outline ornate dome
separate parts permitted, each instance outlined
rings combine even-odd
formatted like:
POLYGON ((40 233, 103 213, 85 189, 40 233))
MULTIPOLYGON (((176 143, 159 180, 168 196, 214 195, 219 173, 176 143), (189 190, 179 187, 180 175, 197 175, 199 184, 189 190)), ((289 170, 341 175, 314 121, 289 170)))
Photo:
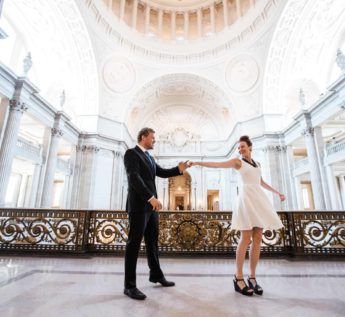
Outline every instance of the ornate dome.
POLYGON ((103 0, 110 10, 116 15, 118 19, 124 22, 131 28, 148 37, 157 38, 169 41, 198 40, 196 39, 212 36, 233 24, 247 13, 247 12, 254 4, 255 0, 223 0, 217 1, 211 0, 171 0, 127 0, 115 1, 103 0))

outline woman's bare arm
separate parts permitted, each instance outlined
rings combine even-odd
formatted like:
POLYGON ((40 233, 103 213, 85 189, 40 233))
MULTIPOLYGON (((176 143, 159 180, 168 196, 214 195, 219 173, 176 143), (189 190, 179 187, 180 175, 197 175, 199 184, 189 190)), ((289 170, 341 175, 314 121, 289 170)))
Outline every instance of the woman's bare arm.
POLYGON ((273 193, 274 193, 278 195, 279 195, 281 201, 284 201, 285 200, 285 196, 276 190, 268 184, 261 178, 261 186, 273 193))
POLYGON ((191 162, 191 166, 196 166, 196 165, 205 167, 216 168, 232 168, 239 169, 241 166, 241 160, 240 160, 236 158, 227 161, 219 162, 191 162))

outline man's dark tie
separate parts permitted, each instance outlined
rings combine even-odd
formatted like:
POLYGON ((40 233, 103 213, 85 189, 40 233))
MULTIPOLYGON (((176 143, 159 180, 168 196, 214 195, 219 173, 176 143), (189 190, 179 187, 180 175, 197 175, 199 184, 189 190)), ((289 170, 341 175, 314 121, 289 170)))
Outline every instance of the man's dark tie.
POLYGON ((150 163, 152 168, 154 169, 154 165, 155 167, 154 162, 152 156, 150 155, 148 151, 145 151, 145 153, 150 163))

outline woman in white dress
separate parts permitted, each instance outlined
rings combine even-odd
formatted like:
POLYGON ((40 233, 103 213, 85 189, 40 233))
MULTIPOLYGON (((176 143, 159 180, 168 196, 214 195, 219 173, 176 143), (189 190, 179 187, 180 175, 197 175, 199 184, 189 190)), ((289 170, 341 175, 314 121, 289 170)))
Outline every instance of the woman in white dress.
POLYGON ((236 158, 223 162, 191 162, 190 165, 195 166, 197 165, 206 167, 217 168, 233 168, 239 172, 241 183, 238 199, 237 209, 233 213, 231 228, 241 232, 241 237, 236 252, 236 272, 234 278, 234 283, 235 291, 239 292, 244 295, 251 296, 254 294, 263 295, 263 290, 256 281, 256 268, 259 260, 262 238, 263 229, 277 230, 283 227, 281 220, 270 202, 262 187, 278 195, 281 201, 285 200, 284 195, 273 188, 264 181, 261 176, 261 167, 259 163, 253 160, 251 155, 252 147, 252 143, 248 136, 240 136, 238 149, 243 159, 236 158), (243 268, 246 251, 251 241, 252 241, 249 254, 250 268, 250 273, 247 280, 249 287, 245 282, 243 276, 243 268))

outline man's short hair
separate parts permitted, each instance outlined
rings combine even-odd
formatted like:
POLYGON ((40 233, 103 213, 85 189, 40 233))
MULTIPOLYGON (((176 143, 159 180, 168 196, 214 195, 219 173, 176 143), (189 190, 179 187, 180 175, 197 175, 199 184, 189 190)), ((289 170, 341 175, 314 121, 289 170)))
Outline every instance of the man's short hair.
POLYGON ((142 128, 139 132, 137 138, 138 143, 140 143, 141 140, 143 136, 147 137, 150 133, 155 133, 155 132, 152 128, 144 127, 146 128, 142 128))

